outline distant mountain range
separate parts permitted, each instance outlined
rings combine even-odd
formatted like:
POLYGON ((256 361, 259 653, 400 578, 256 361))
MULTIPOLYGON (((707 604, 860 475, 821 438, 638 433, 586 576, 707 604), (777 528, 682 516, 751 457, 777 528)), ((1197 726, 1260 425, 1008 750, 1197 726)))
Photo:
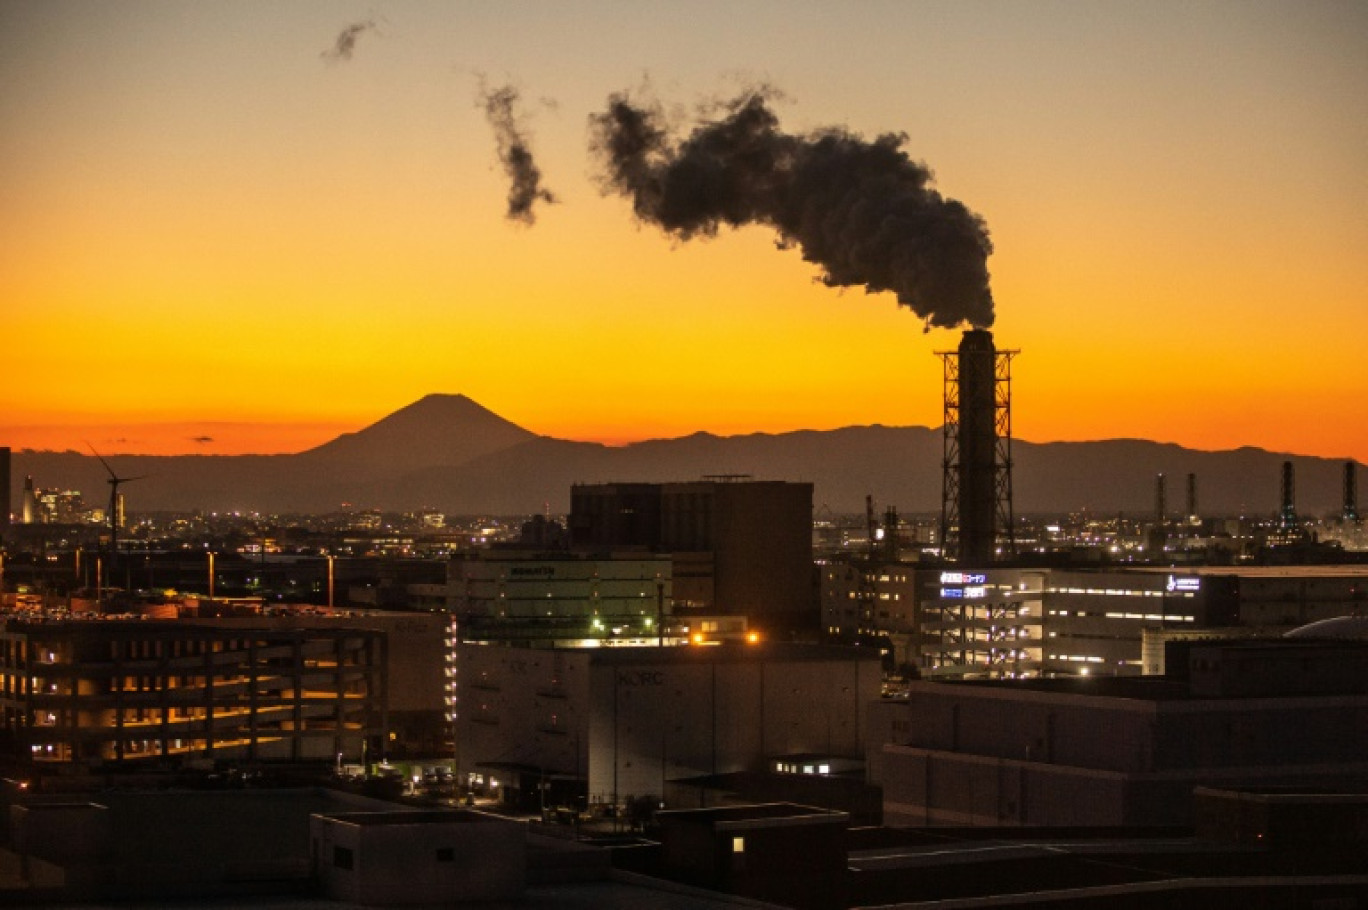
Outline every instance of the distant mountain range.
MULTIPOLYGON (((870 426, 723 437, 705 433, 614 447, 540 436, 503 419, 463 395, 429 395, 368 427, 299 454, 262 456, 108 456, 119 476, 147 476, 123 487, 129 511, 193 511, 329 512, 344 506, 399 511, 431 507, 449 514, 520 514, 567 511, 572 483, 691 480, 714 474, 747 474, 759 479, 813 482, 816 510, 860 512, 869 493, 880 507, 896 506, 903 514, 940 511, 942 440, 939 428, 870 426)), ((1343 461, 1274 453, 1249 447, 1211 453, 1142 440, 1121 439, 1091 442, 1013 443, 1015 511, 1019 513, 1090 510, 1101 514, 1154 512, 1156 473, 1166 474, 1169 511, 1176 516, 1185 507, 1187 474, 1198 475, 1199 511, 1206 515, 1270 514, 1278 510, 1282 461, 1295 465, 1298 511, 1308 515, 1337 513, 1342 502, 1343 461)), ((12 504, 18 511, 24 476, 31 475, 38 487, 80 490, 92 505, 107 497, 106 473, 96 458, 76 452, 13 452, 12 504)))

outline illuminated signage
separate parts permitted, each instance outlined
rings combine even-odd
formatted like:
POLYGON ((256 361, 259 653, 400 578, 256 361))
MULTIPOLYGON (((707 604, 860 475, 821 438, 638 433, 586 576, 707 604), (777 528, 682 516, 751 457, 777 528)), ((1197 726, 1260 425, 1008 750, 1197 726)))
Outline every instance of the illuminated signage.
POLYGON ((941 573, 939 582, 943 585, 984 585, 988 581, 985 573, 967 573, 946 571, 941 573))
POLYGON ((1166 590, 1171 593, 1194 593, 1200 591, 1201 580, 1200 577, 1181 577, 1169 575, 1167 579, 1166 590))

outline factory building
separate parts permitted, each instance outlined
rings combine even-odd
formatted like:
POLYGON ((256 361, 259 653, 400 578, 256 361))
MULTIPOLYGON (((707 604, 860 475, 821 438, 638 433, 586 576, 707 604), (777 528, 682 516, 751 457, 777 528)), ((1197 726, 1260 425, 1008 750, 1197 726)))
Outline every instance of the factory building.
POLYGON ((1184 632, 1233 626, 1237 623, 1236 587, 1228 576, 1201 576, 1186 568, 1181 571, 1086 572, 1053 570, 1045 574, 1045 636, 1043 644, 1043 672, 1047 675, 1140 675, 1145 672, 1142 643, 1148 630, 1171 629, 1184 632))
POLYGON ((1138 675, 1163 673, 1162 644, 1165 640, 1278 634, 1317 620, 1368 610, 1368 567, 1348 566, 1131 568, 1105 571, 990 567, 982 569, 925 569, 902 563, 827 563, 819 567, 824 632, 834 640, 878 641, 888 652, 890 666, 912 664, 924 678, 1028 678, 1037 676, 1138 675))
POLYGON ((15 758, 41 763, 136 762, 146 760, 216 758, 293 761, 329 759, 341 753, 360 757, 368 742, 379 742, 387 724, 386 635, 357 628, 220 627, 188 621, 39 620, 8 618, 0 631, 0 712, 15 758))
POLYGON ((857 759, 864 753, 864 707, 879 696, 881 676, 877 653, 868 650, 768 642, 756 643, 724 642, 675 648, 537 649, 459 644, 455 668, 458 773, 462 781, 486 792, 496 792, 505 802, 535 808, 542 798, 560 804, 576 797, 593 805, 624 805, 649 796, 657 805, 673 780, 742 771, 765 771, 775 759, 796 755, 857 759))
POLYGON ((657 643, 673 612, 673 563, 668 556, 640 552, 589 556, 490 551, 457 557, 448 563, 449 610, 459 619, 461 637, 467 640, 498 641, 515 643, 554 642, 561 646, 657 643))
POLYGON ((694 482, 579 485, 572 487, 569 531, 572 549, 589 552, 633 548, 671 556, 673 600, 682 611, 743 615, 770 638, 797 630, 813 630, 819 625, 813 578, 812 525, 813 484, 752 480, 743 476, 722 476, 694 482))
POLYGON ((1054 826, 1190 825, 1193 787, 1207 785, 1250 787, 1295 786, 1323 788, 1355 786, 1368 771, 1368 649, 1360 644, 1290 642, 1193 645, 1188 678, 1081 678, 1016 682, 915 682, 906 698, 871 704, 868 768, 871 781, 883 787, 885 825, 1054 826))

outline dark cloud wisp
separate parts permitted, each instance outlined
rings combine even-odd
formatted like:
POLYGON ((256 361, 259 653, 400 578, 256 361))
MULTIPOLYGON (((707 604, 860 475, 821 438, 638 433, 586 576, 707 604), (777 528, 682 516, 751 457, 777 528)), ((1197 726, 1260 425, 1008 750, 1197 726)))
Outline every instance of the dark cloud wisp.
POLYGON ((353 23, 343 28, 336 38, 333 45, 319 55, 328 62, 340 62, 352 59, 357 42, 364 33, 376 31, 377 25, 374 18, 353 23))
POLYGON ((542 184, 542 175, 534 160, 529 143, 519 122, 517 109, 520 99, 517 89, 511 86, 489 89, 482 86, 479 100, 489 124, 494 131, 499 159, 510 182, 506 217, 529 225, 535 222, 534 205, 539 202, 553 204, 557 202, 555 195, 542 184))

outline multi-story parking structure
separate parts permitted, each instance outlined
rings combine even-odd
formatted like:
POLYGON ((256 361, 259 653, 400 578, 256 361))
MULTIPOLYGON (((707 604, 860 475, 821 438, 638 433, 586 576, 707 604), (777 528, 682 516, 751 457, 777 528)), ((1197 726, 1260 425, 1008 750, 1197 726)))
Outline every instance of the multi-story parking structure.
POLYGON ((383 632, 353 628, 227 628, 187 621, 63 620, 9 619, 0 630, 0 706, 5 737, 16 756, 43 763, 122 763, 169 759, 222 758, 251 761, 327 760, 340 754, 360 757, 385 731, 387 706, 386 637, 383 632))
POLYGON ((924 593, 920 606, 922 639, 922 674, 928 677, 1028 678, 1042 674, 1045 571, 992 568, 985 570, 938 570, 918 572, 918 581, 924 593))

